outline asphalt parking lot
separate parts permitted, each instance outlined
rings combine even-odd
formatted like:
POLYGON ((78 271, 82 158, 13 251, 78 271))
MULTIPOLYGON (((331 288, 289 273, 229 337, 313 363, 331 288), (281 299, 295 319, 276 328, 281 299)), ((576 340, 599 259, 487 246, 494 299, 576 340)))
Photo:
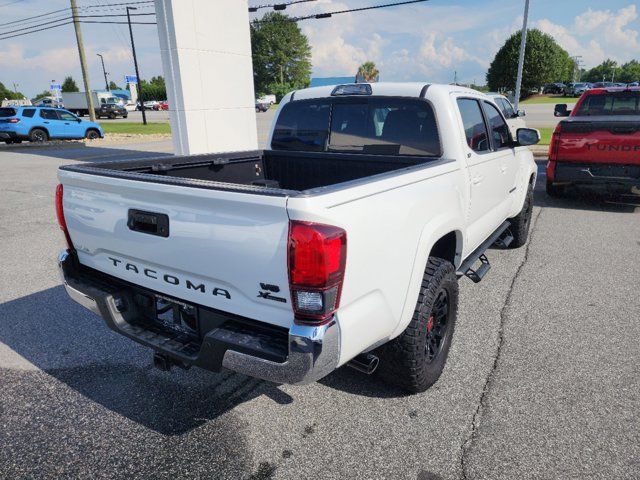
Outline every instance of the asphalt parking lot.
POLYGON ((490 250, 492 270, 479 285, 462 279, 460 313, 449 361, 439 382, 424 394, 409 396, 345 367, 307 387, 280 386, 231 373, 213 374, 198 370, 161 372, 152 368, 151 352, 109 331, 97 317, 67 299, 56 270, 55 259, 64 242, 56 223, 53 202, 57 166, 71 162, 162 155, 171 152, 169 140, 107 147, 72 146, 0 150, 0 241, 4 252, 0 290, 0 478, 214 478, 243 479, 356 478, 360 479, 561 478, 640 478, 640 295, 640 204, 635 197, 551 199, 544 194, 542 175, 536 189, 534 220, 530 243, 520 250, 490 250))

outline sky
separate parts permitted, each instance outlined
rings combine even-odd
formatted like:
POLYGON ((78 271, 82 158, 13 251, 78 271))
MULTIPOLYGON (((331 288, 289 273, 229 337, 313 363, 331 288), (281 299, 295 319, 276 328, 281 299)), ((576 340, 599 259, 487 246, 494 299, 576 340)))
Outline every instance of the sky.
MULTIPOLYGON (((377 64, 383 81, 409 81, 452 82, 456 74, 458 82, 483 84, 487 69, 496 52, 509 36, 521 28, 524 0, 431 0, 425 3, 364 12, 338 15, 328 19, 303 21, 298 24, 308 37, 312 48, 313 76, 352 76, 361 62, 372 60, 377 64)), ((640 4, 630 0, 530 0, 529 25, 550 34, 572 55, 581 55, 586 68, 593 67, 608 57, 623 63, 633 58, 640 58, 640 4)), ((47 88, 52 80, 62 81, 65 76, 72 75, 81 86, 78 54, 73 27, 70 25, 0 41, 0 79, 9 89, 17 82, 18 89, 30 97, 47 88)), ((134 73, 127 25, 83 24, 83 32, 92 88, 105 87, 98 53, 103 55, 110 79, 121 85, 125 74, 134 73)), ((144 79, 163 74, 156 27, 152 25, 134 25, 134 32, 141 75, 144 79)), ((69 0, 0 0, 0 24, 68 7, 69 0)), ((388 3, 383 0, 318 0, 289 7, 286 13, 297 16, 388 3)), ((78 0, 78 5, 118 3, 124 0, 78 0)), ((0 25, 0 31, 5 33, 23 26, 0 25)), ((265 0, 249 0, 249 5, 273 3, 265 0)), ((138 12, 153 12, 152 3, 138 12)), ((140 21, 149 21, 149 17, 139 17, 140 21)))

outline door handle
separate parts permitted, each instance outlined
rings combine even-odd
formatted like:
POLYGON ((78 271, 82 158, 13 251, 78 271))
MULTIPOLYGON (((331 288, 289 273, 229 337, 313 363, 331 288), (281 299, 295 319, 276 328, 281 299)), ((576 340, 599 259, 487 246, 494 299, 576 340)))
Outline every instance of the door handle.
POLYGON ((483 181, 483 177, 481 176, 477 176, 472 178, 472 183, 475 185, 479 184, 483 181))
POLYGON ((507 169, 507 166, 503 165, 502 167, 501 165, 501 171, 502 173, 506 173, 507 169))
POLYGON ((71 125, 67 122, 65 122, 65 125, 71 125))
POLYGON ((42 123, 46 124, 49 124, 51 122, 46 121, 42 123))

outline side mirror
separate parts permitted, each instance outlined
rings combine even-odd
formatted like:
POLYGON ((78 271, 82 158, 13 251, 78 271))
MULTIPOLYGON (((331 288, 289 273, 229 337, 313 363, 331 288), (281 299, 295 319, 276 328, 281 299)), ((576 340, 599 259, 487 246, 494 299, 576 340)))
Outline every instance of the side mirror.
POLYGON ((554 116, 557 117, 568 117, 571 112, 571 111, 567 109, 567 104, 556 104, 554 108, 554 116))
POLYGON ((83 121, 79 118, 76 118, 76 122, 80 123, 83 121))
POLYGON ((523 110, 519 110, 516 112, 516 116, 519 117, 524 117, 526 116, 526 112, 523 110))
POLYGON ((527 128, 519 128, 516 133, 517 141, 518 146, 526 146, 533 145, 539 143, 540 139, 540 134, 537 129, 527 128))

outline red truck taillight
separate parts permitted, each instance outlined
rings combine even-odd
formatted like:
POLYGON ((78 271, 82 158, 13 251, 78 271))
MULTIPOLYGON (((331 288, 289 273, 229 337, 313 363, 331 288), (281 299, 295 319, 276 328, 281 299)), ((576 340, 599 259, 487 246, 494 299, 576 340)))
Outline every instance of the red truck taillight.
POLYGON ((74 251, 74 247, 72 242, 67 228, 66 221, 64 216, 63 203, 63 185, 59 184, 56 189, 55 200, 56 214, 59 225, 65 236, 66 241, 69 249, 74 251))
POLYGON ((557 161, 558 153, 561 139, 561 135, 562 127, 560 122, 556 127, 552 135, 549 148, 549 161, 557 161))
POLYGON ((308 222, 291 221, 289 226, 288 253, 289 279, 292 301, 296 323, 319 325, 329 321, 339 305, 346 263, 347 241, 345 230, 338 227, 308 222))

